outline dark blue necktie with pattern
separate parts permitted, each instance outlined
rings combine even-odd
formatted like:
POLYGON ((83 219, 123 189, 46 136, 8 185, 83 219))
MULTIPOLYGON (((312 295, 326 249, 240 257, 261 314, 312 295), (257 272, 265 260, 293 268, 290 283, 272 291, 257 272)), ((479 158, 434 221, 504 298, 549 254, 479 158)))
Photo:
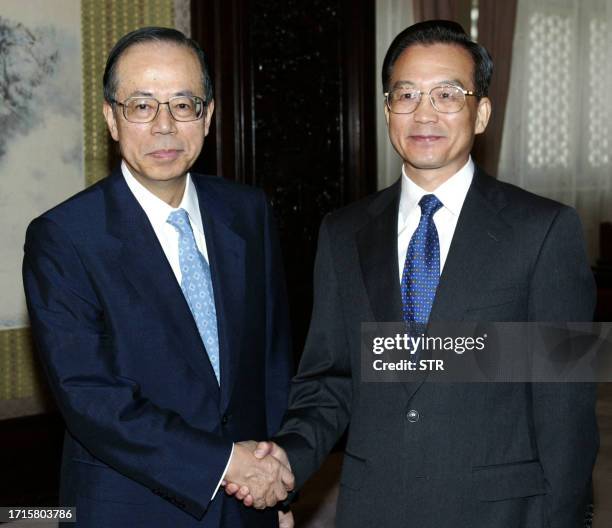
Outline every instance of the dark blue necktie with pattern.
POLYGON ((428 321, 439 280, 440 270, 440 250, 437 230, 432 217, 442 204, 434 194, 423 195, 419 203, 421 210, 421 216, 419 224, 410 241, 407 252, 402 276, 401 287, 403 310, 403 318, 406 323, 415 323, 425 325, 428 321))

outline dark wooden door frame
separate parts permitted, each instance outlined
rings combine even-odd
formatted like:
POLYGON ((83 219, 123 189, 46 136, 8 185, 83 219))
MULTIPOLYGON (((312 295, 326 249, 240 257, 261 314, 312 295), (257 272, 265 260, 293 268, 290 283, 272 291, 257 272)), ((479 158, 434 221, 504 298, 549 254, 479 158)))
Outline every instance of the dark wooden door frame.
MULTIPOLYGON (((256 155, 254 150, 252 64, 249 47, 250 0, 202 0, 192 2, 192 37, 201 44, 208 56, 214 76, 215 90, 215 116, 202 158, 195 169, 246 183, 254 183, 256 155)), ((373 72, 375 61, 375 17, 374 0, 340 0, 339 4, 344 12, 342 37, 342 55, 339 59, 343 77, 342 143, 343 171, 342 178, 344 182, 343 203, 348 203, 376 190, 375 76, 373 72)), ((283 9, 284 3, 279 0, 279 9, 283 9)))
POLYGON ((245 32, 245 10, 248 2, 240 0, 204 0, 191 2, 192 36, 205 50, 213 76, 215 91, 215 114, 209 135, 205 143, 204 151, 196 169, 202 172, 211 173, 245 183, 247 171, 245 165, 251 156, 249 140, 252 136, 249 120, 244 118, 251 113, 249 60, 245 55, 245 46, 248 36, 245 32))
POLYGON ((346 109, 343 113, 346 119, 344 152, 345 160, 345 201, 350 202, 376 191, 376 121, 375 112, 377 72, 375 70, 375 0, 342 0, 342 8, 351 15, 346 18, 346 27, 343 36, 345 98, 346 109))

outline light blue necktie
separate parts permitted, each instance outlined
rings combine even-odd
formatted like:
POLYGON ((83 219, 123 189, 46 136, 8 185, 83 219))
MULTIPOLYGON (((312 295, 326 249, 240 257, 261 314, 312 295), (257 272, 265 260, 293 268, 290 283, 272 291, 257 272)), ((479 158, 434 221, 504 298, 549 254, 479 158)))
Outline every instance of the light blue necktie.
POLYGON ((179 263, 182 275, 181 288, 195 320, 199 332, 207 352, 218 382, 220 381, 219 353, 219 346, 216 311, 213 292, 210 268, 206 260, 198 250, 187 212, 183 209, 179 209, 171 213, 166 221, 177 230, 179 236, 179 263))
POLYGON ((401 287, 403 310, 403 318, 406 323, 417 323, 424 326, 428 321, 439 280, 440 270, 440 250, 437 230, 432 217, 442 204, 434 194, 423 195, 419 203, 421 210, 421 216, 419 224, 410 241, 407 252, 402 276, 401 287))

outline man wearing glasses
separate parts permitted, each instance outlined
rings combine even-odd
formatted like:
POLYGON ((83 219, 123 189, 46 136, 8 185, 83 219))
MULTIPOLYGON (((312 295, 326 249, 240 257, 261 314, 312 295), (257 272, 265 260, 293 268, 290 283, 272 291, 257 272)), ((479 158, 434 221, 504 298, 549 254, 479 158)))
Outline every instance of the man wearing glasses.
POLYGON ((24 280, 33 333, 47 377, 67 427, 62 465, 61 503, 76 507, 77 527, 272 527, 292 519, 274 511, 251 510, 219 490, 224 478, 252 487, 260 510, 285 498, 293 478, 289 470, 272 457, 257 460, 252 453, 256 443, 241 440, 270 437, 278 429, 286 404, 291 365, 287 308, 279 248, 271 213, 262 192, 217 178, 188 173, 200 153, 211 122, 214 107, 212 84, 202 50, 177 30, 144 27, 121 38, 111 52, 104 73, 104 117, 122 155, 121 167, 102 181, 35 219, 28 228, 25 247, 24 280))
MULTIPOLYGON (((592 384, 518 383, 477 384, 427 383, 424 377, 413 383, 364 383, 361 379, 361 322, 400 321, 425 325, 429 321, 587 321, 592 319, 595 295, 593 280, 586 258, 581 227, 574 210, 491 178, 473 164, 469 154, 476 134, 484 133, 492 107, 487 95, 493 64, 485 48, 471 41, 459 25, 445 21, 427 21, 404 30, 391 44, 384 62, 382 79, 389 138, 404 162, 399 182, 367 199, 327 216, 321 226, 315 272, 315 299, 309 335, 297 376, 292 381, 289 409, 276 441, 259 444, 258 455, 270 453, 292 466, 298 487, 314 472, 348 427, 336 521, 338 527, 493 528, 577 528, 583 526, 598 438, 595 414, 595 388, 592 384)), ((250 503, 249 489, 229 486, 225 489, 250 503)))

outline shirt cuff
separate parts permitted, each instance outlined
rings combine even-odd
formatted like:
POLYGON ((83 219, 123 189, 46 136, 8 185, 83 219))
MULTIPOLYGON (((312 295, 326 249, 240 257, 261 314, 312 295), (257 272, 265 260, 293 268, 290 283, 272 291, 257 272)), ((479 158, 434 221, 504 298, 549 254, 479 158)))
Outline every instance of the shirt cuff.
POLYGON ((234 445, 236 444, 232 444, 232 449, 226 465, 222 475, 214 492, 211 498, 211 501, 214 500, 223 480, 224 480, 225 476, 230 465, 234 450, 234 445))

